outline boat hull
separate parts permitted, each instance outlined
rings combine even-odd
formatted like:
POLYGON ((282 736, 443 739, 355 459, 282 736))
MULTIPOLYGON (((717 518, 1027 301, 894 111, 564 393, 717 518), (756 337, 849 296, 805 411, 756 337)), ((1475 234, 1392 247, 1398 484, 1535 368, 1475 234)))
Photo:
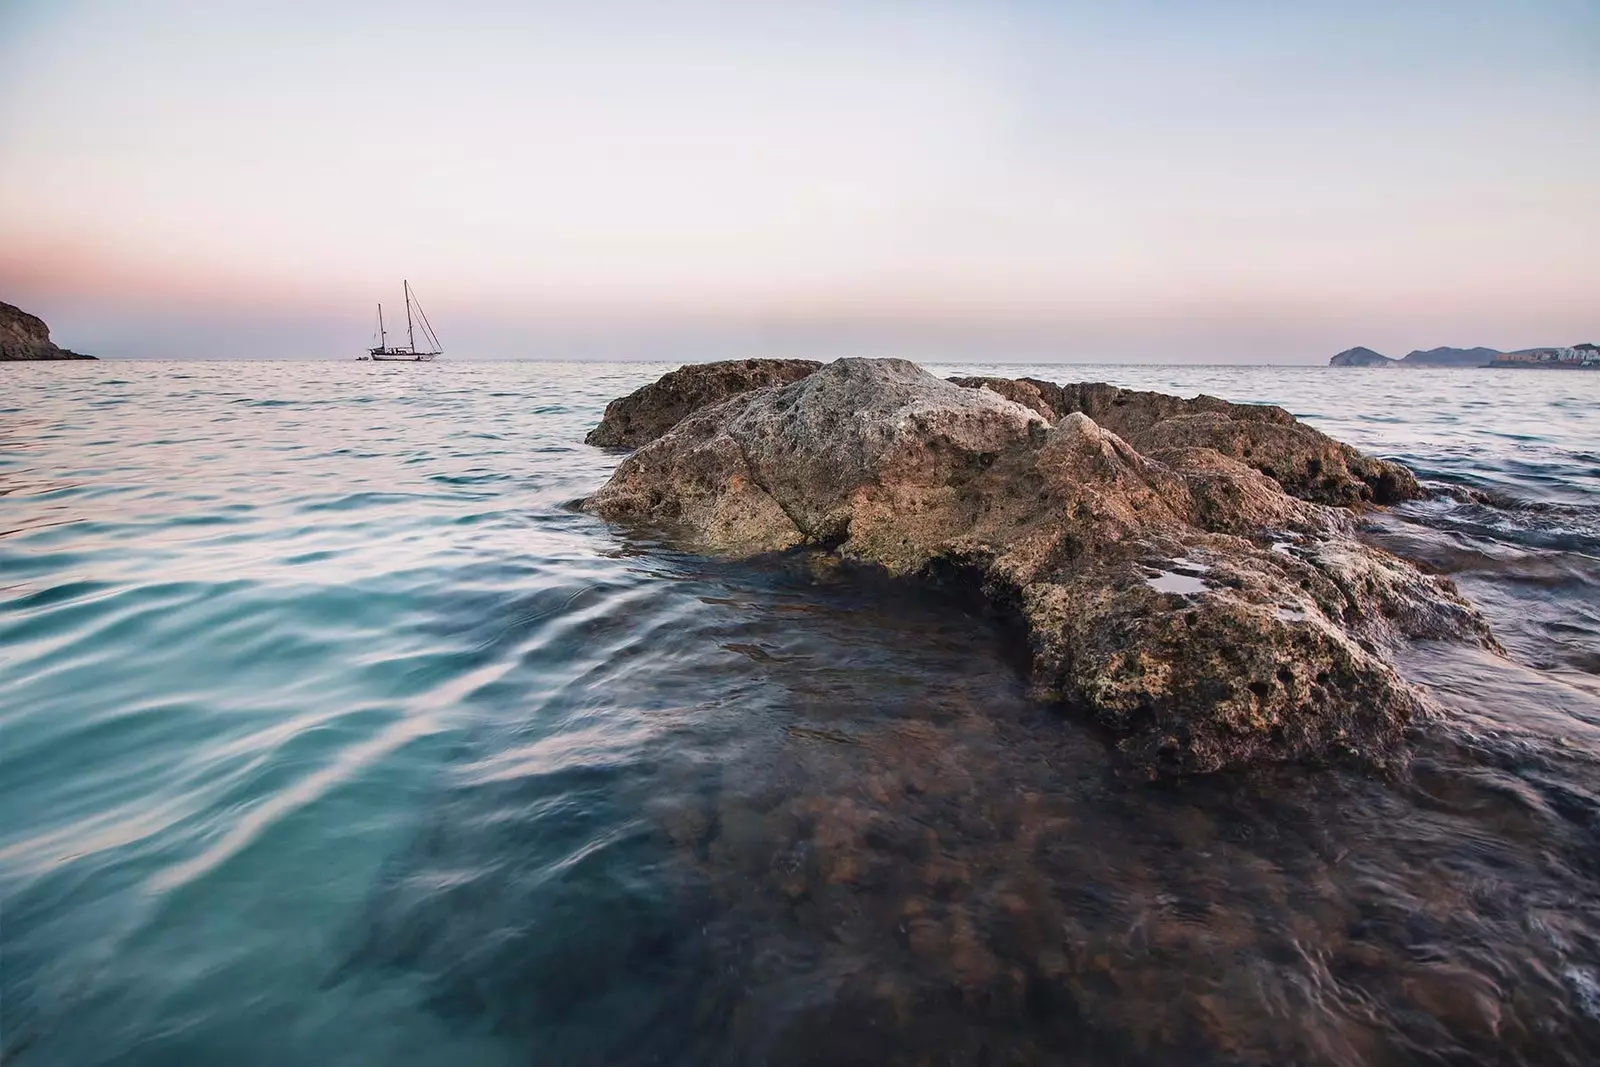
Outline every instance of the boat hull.
POLYGON ((366 357, 372 361, 389 362, 431 362, 435 360, 438 353, 431 353, 413 354, 409 353, 399 354, 378 354, 374 353, 366 357))

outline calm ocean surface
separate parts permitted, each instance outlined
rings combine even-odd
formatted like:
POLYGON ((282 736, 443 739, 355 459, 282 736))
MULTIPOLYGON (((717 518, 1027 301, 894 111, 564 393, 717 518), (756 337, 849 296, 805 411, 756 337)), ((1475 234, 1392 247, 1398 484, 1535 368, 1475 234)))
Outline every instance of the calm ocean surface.
POLYGON ((1417 728, 1404 777, 1291 768, 1158 787, 1117 779, 1101 740, 1069 712, 1030 705, 1008 636, 953 604, 804 559, 734 566, 681 555, 566 508, 604 482, 618 458, 580 443, 608 400, 660 375, 667 364, 97 363, 0 367, 0 1061, 7 1065, 553 1064, 1600 1063, 1600 374, 1193 367, 948 367, 1280 403, 1339 439, 1409 464, 1444 493, 1373 521, 1378 542, 1454 579, 1487 614, 1511 656, 1418 647, 1403 668, 1434 692, 1444 715, 1417 728))

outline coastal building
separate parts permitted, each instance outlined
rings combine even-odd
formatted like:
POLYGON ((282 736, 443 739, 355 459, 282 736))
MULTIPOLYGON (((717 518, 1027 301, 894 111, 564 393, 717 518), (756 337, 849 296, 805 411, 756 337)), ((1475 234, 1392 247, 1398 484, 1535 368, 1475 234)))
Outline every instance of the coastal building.
POLYGON ((1536 348, 1500 354, 1491 366, 1548 368, 1555 369, 1580 368, 1585 369, 1600 369, 1600 347, 1591 342, 1569 347, 1536 348))

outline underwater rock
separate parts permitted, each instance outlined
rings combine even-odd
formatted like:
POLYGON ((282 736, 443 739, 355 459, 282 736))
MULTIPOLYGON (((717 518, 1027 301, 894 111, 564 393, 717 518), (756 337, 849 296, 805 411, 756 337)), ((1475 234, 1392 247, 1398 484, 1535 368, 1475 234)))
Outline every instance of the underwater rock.
POLYGON ((594 446, 635 448, 660 436, 692 412, 725 399, 758 388, 787 384, 813 373, 821 364, 809 360, 750 359, 686 365, 608 405, 601 422, 584 440, 594 446))
POLYGON ((755 389, 700 408, 626 459, 583 508, 605 519, 660 528, 705 551, 739 557, 809 545, 903 576, 982 592, 992 606, 1026 625, 1036 695, 1085 709, 1115 734, 1124 757, 1150 775, 1206 772, 1264 762, 1351 756, 1379 765, 1398 757, 1404 728, 1426 699, 1392 670, 1386 654, 1404 638, 1451 638, 1496 648, 1483 620, 1450 585, 1356 539, 1351 507, 1420 493, 1409 470, 1368 457, 1297 422, 1282 409, 1026 380, 944 381, 903 360, 841 359, 785 386, 755 389))

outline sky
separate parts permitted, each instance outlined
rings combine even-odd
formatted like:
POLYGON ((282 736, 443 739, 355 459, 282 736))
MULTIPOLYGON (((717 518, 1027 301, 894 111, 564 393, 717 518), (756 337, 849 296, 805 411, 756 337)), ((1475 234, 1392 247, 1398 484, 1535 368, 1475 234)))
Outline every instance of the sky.
POLYGON ((714 358, 767 354, 897 354, 930 359, 1314 364, 1359 343, 1393 355, 1438 345, 1518 347, 1600 340, 1600 6, 1592 0, 1029 2, 487 2, 0 0, 0 298, 45 316, 60 344, 107 356, 352 358, 368 343, 375 302, 397 309, 402 277, 412 281, 451 358, 714 358))

